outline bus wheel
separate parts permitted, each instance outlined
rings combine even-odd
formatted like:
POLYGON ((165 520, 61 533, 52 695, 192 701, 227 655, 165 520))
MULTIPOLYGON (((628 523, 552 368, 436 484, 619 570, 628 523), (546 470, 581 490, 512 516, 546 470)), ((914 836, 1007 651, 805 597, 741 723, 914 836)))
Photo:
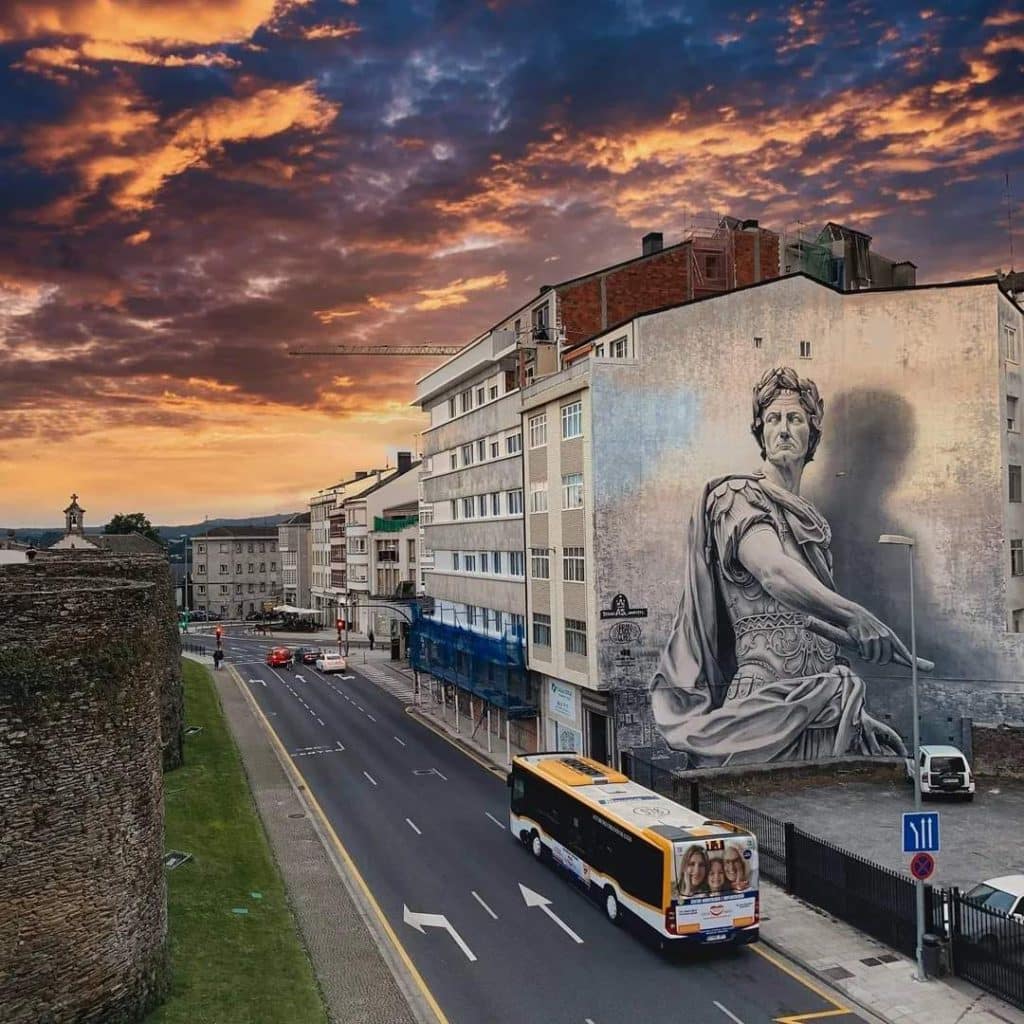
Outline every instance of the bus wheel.
POLYGON ((614 891, 611 887, 606 887, 605 892, 604 906, 608 920, 614 924, 619 924, 621 921, 621 913, 620 906, 614 891))
POLYGON ((533 832, 530 845, 533 855, 539 860, 543 858, 544 848, 543 843, 540 838, 538 833, 533 832))

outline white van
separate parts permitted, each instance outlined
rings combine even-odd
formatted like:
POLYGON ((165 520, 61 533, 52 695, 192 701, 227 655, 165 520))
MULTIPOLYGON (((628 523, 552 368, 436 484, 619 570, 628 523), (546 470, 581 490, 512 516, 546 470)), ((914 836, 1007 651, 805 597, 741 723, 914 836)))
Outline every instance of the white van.
MULTIPOLYGON (((958 748, 948 745, 929 745, 920 747, 921 790, 923 795, 963 795, 968 801, 973 800, 975 790, 975 779, 965 756, 958 748)), ((913 780, 913 758, 906 758, 907 779, 913 780)))

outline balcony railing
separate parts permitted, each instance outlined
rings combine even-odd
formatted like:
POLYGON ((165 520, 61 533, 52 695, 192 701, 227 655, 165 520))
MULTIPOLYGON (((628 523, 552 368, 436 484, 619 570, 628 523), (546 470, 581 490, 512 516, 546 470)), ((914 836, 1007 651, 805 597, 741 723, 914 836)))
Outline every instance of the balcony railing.
POLYGON ((411 515, 403 517, 390 519, 374 516, 374 531, 387 533, 394 532, 399 532, 411 526, 417 525, 419 521, 419 515, 411 515))
POLYGON ((380 562, 399 562, 399 552, 395 550, 386 550, 377 551, 377 560, 380 562))
POLYGON ((339 589, 345 589, 347 586, 347 574, 343 572, 331 572, 331 587, 339 589))

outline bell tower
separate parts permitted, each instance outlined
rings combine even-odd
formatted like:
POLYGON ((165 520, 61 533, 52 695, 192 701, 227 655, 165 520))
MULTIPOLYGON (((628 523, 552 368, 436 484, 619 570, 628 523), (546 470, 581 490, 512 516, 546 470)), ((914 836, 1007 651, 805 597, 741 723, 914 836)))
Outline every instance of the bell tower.
POLYGON ((66 534, 81 536, 84 534, 84 514, 85 510, 80 507, 78 503, 78 495, 73 493, 71 496, 71 503, 64 511, 66 523, 66 534))

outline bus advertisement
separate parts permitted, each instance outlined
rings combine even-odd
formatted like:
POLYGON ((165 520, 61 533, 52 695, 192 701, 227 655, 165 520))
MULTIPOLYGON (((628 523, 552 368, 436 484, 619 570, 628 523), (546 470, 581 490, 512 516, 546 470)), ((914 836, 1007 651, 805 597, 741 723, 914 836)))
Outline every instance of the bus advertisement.
POLYGON ((635 783, 621 773, 579 754, 561 751, 515 756, 508 778, 510 789, 510 831, 540 859, 554 863, 602 903, 609 919, 616 924, 628 913, 655 931, 661 941, 744 944, 757 941, 759 921, 757 840, 750 832, 728 823, 711 820, 635 783))

